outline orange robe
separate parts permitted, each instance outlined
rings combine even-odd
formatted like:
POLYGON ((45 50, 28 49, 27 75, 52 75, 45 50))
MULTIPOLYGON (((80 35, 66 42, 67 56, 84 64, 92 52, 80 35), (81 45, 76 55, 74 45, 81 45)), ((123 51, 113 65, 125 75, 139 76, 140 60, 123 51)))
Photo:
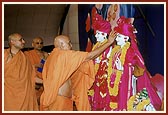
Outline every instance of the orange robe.
POLYGON ((19 51, 16 55, 14 55, 12 59, 7 63, 7 59, 10 54, 9 51, 10 53, 9 49, 5 49, 4 52, 4 110, 7 111, 21 111, 38 110, 38 107, 36 98, 35 91, 32 78, 35 74, 34 72, 33 74, 33 69, 30 63, 26 57, 23 52, 19 51))
POLYGON ((88 91, 91 87, 92 86, 95 79, 95 74, 93 61, 90 61, 83 63, 79 68, 72 76, 71 80, 73 96, 73 100, 75 101, 76 107, 78 111, 90 111, 91 109, 90 104, 88 98, 88 91))
MULTIPOLYGON (((38 105, 40 102, 40 97, 43 91, 42 82, 43 82, 42 79, 42 73, 36 70, 38 69, 33 66, 35 69, 34 69, 36 73, 35 77, 34 78, 34 82, 37 83, 37 84, 35 84, 35 88, 38 88, 34 91, 36 91, 37 101, 38 99, 38 105), (40 84, 40 88, 39 85, 36 85, 38 84, 40 84)), ((32 65, 40 64, 41 58, 40 57, 35 50, 29 50, 31 51, 26 51, 24 52, 30 61, 32 65)))
POLYGON ((58 96, 58 93, 59 89, 71 76, 79 67, 84 61, 88 53, 84 52, 75 51, 69 50, 60 50, 56 48, 54 48, 50 55, 48 57, 44 65, 42 75, 43 79, 44 91, 41 96, 40 103, 40 110, 49 110, 64 111, 69 110, 67 111, 72 111, 73 109, 73 101, 63 96, 58 96))
MULTIPOLYGON (((32 65, 39 64, 40 64, 41 58, 40 57, 35 50, 29 50, 31 51, 26 51, 24 52, 28 57, 32 65)), ((42 73, 38 72, 36 68, 36 76, 39 76, 37 77, 42 78, 42 73)))

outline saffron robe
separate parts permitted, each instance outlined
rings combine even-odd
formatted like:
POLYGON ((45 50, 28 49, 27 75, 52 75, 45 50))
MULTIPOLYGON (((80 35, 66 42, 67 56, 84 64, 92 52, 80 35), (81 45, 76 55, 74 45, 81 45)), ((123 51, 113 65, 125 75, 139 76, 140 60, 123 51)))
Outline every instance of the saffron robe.
MULTIPOLYGON (((39 104, 40 102, 39 103, 40 97, 43 91, 43 87, 42 86, 43 82, 42 77, 42 73, 38 71, 38 68, 33 69, 35 70, 36 74, 36 76, 34 78, 34 82, 37 83, 41 84, 41 85, 40 89, 39 86, 35 84, 35 88, 37 88, 37 90, 35 90, 36 92, 37 99, 39 104)), ((28 58, 33 66, 37 64, 40 64, 41 60, 41 58, 37 53, 35 50, 29 50, 31 51, 26 51, 23 53, 27 54, 25 55, 29 57, 28 58)))
MULTIPOLYGON (((32 65, 39 64, 40 64, 41 58, 40 57, 35 50, 31 50, 29 51, 25 51, 24 53, 28 56, 30 61, 32 65)), ((42 73, 37 71, 37 68, 36 71, 36 76, 37 76, 42 79, 42 73)))
POLYGON ((92 86, 95 79, 95 72, 94 65, 93 61, 90 61, 83 63, 79 68, 73 75, 71 79, 72 85, 73 99, 75 103, 76 107, 78 111, 90 111, 91 109, 88 97, 88 91, 91 87, 92 86))
POLYGON ((33 83, 33 78, 35 74, 31 65, 29 61, 26 57, 22 51, 20 51, 15 55, 14 55, 12 59, 7 63, 8 56, 10 55, 10 49, 5 49, 4 52, 4 110, 7 111, 29 111, 38 110, 38 105, 37 103, 35 91, 33 83))
POLYGON ((50 55, 48 57, 44 65, 42 74, 43 80, 44 90, 41 96, 40 103, 40 110, 51 110, 60 111, 67 110, 71 111, 73 107, 73 102, 69 100, 66 100, 67 98, 63 96, 58 96, 58 93, 59 89, 71 76, 79 67, 84 61, 88 53, 87 52, 83 52, 70 50, 61 50, 57 48, 54 48, 50 55))

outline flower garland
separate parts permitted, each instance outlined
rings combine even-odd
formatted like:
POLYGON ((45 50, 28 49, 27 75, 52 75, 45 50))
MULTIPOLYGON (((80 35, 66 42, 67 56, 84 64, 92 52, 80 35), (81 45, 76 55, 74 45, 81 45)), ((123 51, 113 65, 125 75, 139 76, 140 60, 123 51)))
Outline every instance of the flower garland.
MULTIPOLYGON (((95 48, 99 47, 106 43, 107 41, 107 39, 105 39, 102 43, 98 42, 93 46, 92 51, 96 49, 95 48)), ((97 72, 99 67, 99 63, 95 63, 95 71, 97 72)), ((102 53, 99 57, 100 60, 102 60, 102 53)))
POLYGON ((118 104, 114 102, 110 102, 110 108, 114 109, 117 108, 118 104))
POLYGON ((128 101, 127 108, 128 111, 130 111, 134 110, 133 106, 134 100, 135 102, 136 95, 134 95, 130 97, 128 101))
POLYGON ((131 96, 128 102, 127 109, 129 111, 133 111, 133 110, 137 111, 141 111, 144 110, 144 107, 149 104, 150 104, 150 99, 148 98, 144 100, 143 100, 140 102, 134 107, 134 103, 136 99, 136 95, 132 95, 134 96, 131 96))
MULTIPOLYGON (((115 79, 113 88, 110 87, 110 79, 111 75, 113 72, 114 71, 112 67, 112 59, 114 58, 112 58, 116 53, 117 52, 121 49, 120 46, 115 46, 117 47, 114 47, 110 56, 109 59, 108 74, 108 80, 107 78, 108 84, 109 92, 111 96, 117 96, 118 94, 118 88, 120 80, 122 75, 122 71, 118 70, 116 72, 116 78, 115 79)), ((121 53, 120 59, 121 61, 122 66, 123 65, 125 61, 125 59, 126 53, 128 49, 130 46, 130 42, 126 42, 125 46, 122 48, 121 53)))
MULTIPOLYGON (((113 48, 109 58, 108 58, 109 60, 107 72, 108 72, 107 82, 108 84, 109 94, 112 96, 117 96, 118 94, 118 88, 120 80, 122 75, 122 71, 118 70, 116 72, 116 76, 113 88, 111 88, 110 84, 110 80, 111 74, 115 71, 113 67, 112 69, 112 63, 114 55, 118 52, 121 51, 121 57, 120 55, 121 64, 123 65, 125 61, 125 59, 126 53, 128 49, 130 46, 130 42, 126 42, 126 43, 122 49, 121 49, 120 45, 119 47, 118 45, 113 48)), ((99 42, 97 42, 94 46, 92 50, 93 50, 98 47, 102 45, 107 42, 107 39, 101 43, 99 42)), ((118 104, 114 102, 110 102, 110 107, 113 109, 117 108, 118 104)), ((99 63, 95 63, 95 69, 97 73, 99 67, 99 63)), ((100 60, 102 60, 102 53, 99 57, 100 60)), ((93 91, 92 94, 93 96, 93 91)))
POLYGON ((143 108, 148 105, 149 103, 150 105, 150 100, 148 96, 148 94, 146 88, 144 88, 144 89, 135 95, 131 96, 129 100, 128 101, 127 110, 130 111, 134 110, 138 111, 142 111, 146 108, 143 108))

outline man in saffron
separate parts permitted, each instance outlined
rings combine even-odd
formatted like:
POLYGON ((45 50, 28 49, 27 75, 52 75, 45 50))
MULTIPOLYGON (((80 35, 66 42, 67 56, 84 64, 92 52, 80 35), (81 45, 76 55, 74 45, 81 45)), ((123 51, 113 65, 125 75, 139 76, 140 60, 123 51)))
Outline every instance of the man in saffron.
POLYGON ((7 111, 31 111, 38 110, 37 100, 36 98, 33 79, 35 75, 33 68, 30 62, 23 52, 20 50, 24 48, 24 46, 25 42, 21 35, 17 33, 12 33, 14 34, 9 35, 8 39, 9 43, 9 48, 4 50, 4 110, 7 111))
POLYGON ((54 111, 52 110, 59 111, 72 111, 73 109, 72 96, 73 92, 72 91, 70 86, 69 88, 69 79, 73 74, 78 69, 80 65, 95 58, 99 55, 108 47, 112 44, 117 33, 113 32, 106 43, 100 47, 88 53, 89 52, 74 51, 70 49, 72 49, 72 45, 68 36, 62 35, 55 37, 54 44, 55 47, 51 53, 48 57, 44 65, 43 71, 42 73, 44 88, 44 92, 42 93, 40 102, 41 110, 45 110, 54 111))

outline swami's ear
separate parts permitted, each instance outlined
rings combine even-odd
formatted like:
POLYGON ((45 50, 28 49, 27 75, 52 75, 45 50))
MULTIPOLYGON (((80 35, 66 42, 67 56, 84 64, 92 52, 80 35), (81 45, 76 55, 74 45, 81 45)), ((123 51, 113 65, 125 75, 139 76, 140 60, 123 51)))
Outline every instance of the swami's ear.
POLYGON ((15 40, 11 39, 9 42, 10 46, 12 44, 14 44, 15 40))
POLYGON ((32 47, 34 47, 34 41, 32 44, 32 47))

